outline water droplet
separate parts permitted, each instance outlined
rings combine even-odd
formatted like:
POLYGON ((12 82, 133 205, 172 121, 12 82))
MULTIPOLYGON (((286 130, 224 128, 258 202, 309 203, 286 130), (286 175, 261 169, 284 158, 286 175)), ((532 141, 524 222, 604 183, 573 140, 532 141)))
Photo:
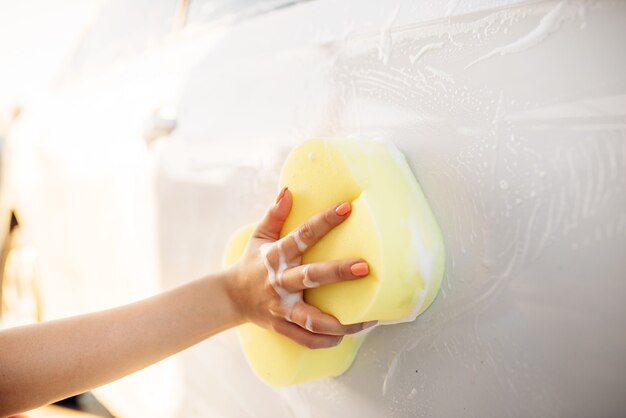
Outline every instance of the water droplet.
POLYGON ((507 190, 509 186, 508 182, 505 180, 500 180, 499 185, 502 190, 507 190))

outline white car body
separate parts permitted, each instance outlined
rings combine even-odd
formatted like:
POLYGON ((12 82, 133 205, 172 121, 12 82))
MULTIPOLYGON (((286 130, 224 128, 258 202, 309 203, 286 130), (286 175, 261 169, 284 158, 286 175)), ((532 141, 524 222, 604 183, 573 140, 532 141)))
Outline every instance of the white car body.
POLYGON ((40 254, 40 277, 44 317, 49 319, 122 304, 218 270, 227 239, 240 226, 260 218, 275 196, 281 164, 291 148, 311 137, 373 138, 391 141, 405 154, 442 227, 447 253, 446 275, 439 295, 431 307, 413 323, 375 328, 364 344, 353 366, 343 376, 281 389, 268 388, 256 378, 244 359, 234 330, 225 332, 161 363, 95 391, 98 398, 121 417, 227 417, 618 416, 626 411, 626 108, 626 3, 618 1, 520 1, 484 0, 446 2, 315 0, 268 10, 261 8, 228 24, 193 23, 194 1, 171 2, 139 2, 131 8, 170 8, 174 30, 166 30, 158 43, 110 63, 105 42, 85 50, 83 65, 70 66, 66 78, 45 102, 25 113, 7 142, 3 177, 2 224, 13 211, 40 254), (160 127, 167 131, 175 118, 177 127, 167 137, 153 139, 160 127), (90 51, 102 47, 103 58, 89 58, 90 51))

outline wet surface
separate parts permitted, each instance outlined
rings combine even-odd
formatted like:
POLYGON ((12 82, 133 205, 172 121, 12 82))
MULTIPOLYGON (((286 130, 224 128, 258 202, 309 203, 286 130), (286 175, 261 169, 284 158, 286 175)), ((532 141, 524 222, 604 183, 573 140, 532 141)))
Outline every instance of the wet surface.
MULTIPOLYGON (((221 182, 232 193, 247 191, 237 202, 249 202, 248 213, 220 218, 220 230, 229 231, 263 213, 257 202, 269 201, 275 186, 273 180, 281 161, 279 144, 295 144, 310 136, 379 138, 392 141, 405 153, 442 227, 447 248, 447 271, 438 300, 414 323, 378 328, 367 339, 353 367, 341 377, 275 391, 263 388, 265 403, 280 402, 298 416, 323 416, 347 407, 363 416, 611 416, 625 407, 618 390, 624 386, 626 340, 619 330, 626 326, 626 316, 620 301, 626 293, 625 265, 619 254, 626 246, 626 59, 614 42, 625 37, 626 10, 620 2, 543 2, 473 14, 415 26, 393 27, 393 14, 378 33, 347 37, 318 49, 300 49, 283 54, 249 58, 257 70, 253 75, 235 66, 228 67, 229 85, 214 85, 206 75, 187 99, 195 106, 181 113, 180 147, 195 144, 194 161, 211 154, 211 138, 216 135, 238 151, 254 137, 257 143, 274 144, 275 153, 257 154, 258 177, 249 180, 244 172, 233 171, 221 182), (203 146, 199 137, 184 133, 202 131, 200 115, 211 115, 203 146), (255 132, 233 125, 229 111, 240 120, 252 120, 255 132), (264 96, 274 98, 269 107, 261 108, 264 96), (209 90, 218 100, 206 100, 209 90)), ((208 183, 195 182, 194 204, 207 195, 208 183)), ((190 183, 170 171, 159 184, 190 183)), ((248 381, 246 394, 257 390, 252 378, 248 381)), ((165 158, 169 168, 184 161, 165 158)), ((223 337, 236 350, 236 341, 223 337)))

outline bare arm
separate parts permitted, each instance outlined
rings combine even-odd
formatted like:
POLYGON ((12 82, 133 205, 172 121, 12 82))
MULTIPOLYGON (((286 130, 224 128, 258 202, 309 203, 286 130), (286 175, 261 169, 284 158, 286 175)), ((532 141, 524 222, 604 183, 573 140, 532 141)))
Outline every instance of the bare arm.
POLYGON ((138 370, 194 344, 229 327, 237 325, 241 320, 225 294, 224 283, 228 273, 219 273, 147 299, 117 308, 74 317, 0 331, 0 416, 16 413, 55 401, 107 383, 138 370))
POLYGON ((370 324, 343 325, 334 318, 305 303, 302 299, 302 291, 308 287, 359 278, 367 274, 367 265, 361 260, 344 260, 300 266, 301 257, 304 251, 347 217, 350 209, 349 204, 337 205, 314 217, 294 233, 278 241, 281 228, 291 208, 291 194, 284 190, 257 228, 243 257, 231 268, 141 301, 109 310, 43 323, 0 331, 0 416, 22 412, 105 384, 150 365, 228 328, 250 321, 285 335, 299 343, 312 348, 328 347, 338 344, 342 335, 357 332, 370 324), (276 271, 281 273, 277 283, 276 271))

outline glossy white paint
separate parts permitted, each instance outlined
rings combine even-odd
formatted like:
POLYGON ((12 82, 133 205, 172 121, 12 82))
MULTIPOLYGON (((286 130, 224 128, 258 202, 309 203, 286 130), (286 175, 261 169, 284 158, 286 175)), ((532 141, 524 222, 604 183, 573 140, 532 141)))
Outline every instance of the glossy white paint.
MULTIPOLYGON (((366 343, 352 369, 342 377, 271 392, 241 371, 235 383, 222 378, 242 362, 235 343, 223 354, 215 376, 189 386, 206 395, 219 385, 225 391, 215 397, 229 400, 216 410, 223 414, 244 414, 247 403, 262 405, 277 416, 286 405, 295 416, 332 416, 347 410, 353 416, 615 416, 624 410, 625 311, 620 301, 626 293, 623 253, 626 247, 625 58, 616 41, 624 38, 625 8, 619 3, 542 2, 478 13, 426 23, 353 34, 316 46, 288 44, 282 49, 231 56, 232 51, 243 51, 247 39, 266 39, 268 26, 278 39, 287 39, 297 21, 289 12, 249 24, 227 40, 196 69, 181 105, 179 132, 167 146, 176 149, 193 145, 193 166, 201 173, 216 173, 211 144, 220 144, 218 155, 242 154, 257 158, 256 169, 231 171, 218 182, 188 182, 188 176, 164 175, 159 182, 169 202, 187 198, 178 217, 168 211, 168 218, 181 221, 162 230, 162 253, 172 255, 171 266, 177 265, 173 249, 211 254, 223 246, 224 238, 207 240, 205 247, 173 241, 172 230, 191 230, 196 222, 189 212, 206 210, 205 230, 230 232, 239 224, 259 217, 274 191, 276 174, 287 148, 311 136, 364 136, 391 140, 406 154, 440 221, 448 248, 447 274, 438 300, 416 323, 377 329, 366 343), (239 405, 231 402, 235 388, 246 394, 239 405)), ((191 370, 216 342, 181 357, 191 370)), ((167 159, 170 166, 189 167, 190 159, 167 159)), ((217 256, 209 256, 197 272, 218 264, 217 256)))
POLYGON ((626 58, 620 41, 626 39, 626 3, 618 1, 501 2, 374 2, 316 0, 262 15, 218 32, 186 31, 144 60, 105 77, 64 88, 54 100, 63 113, 75 115, 71 125, 56 112, 46 126, 46 140, 36 140, 38 166, 44 180, 36 209, 31 209, 40 244, 50 255, 49 274, 57 287, 62 276, 89 306, 119 303, 157 288, 154 277, 160 276, 165 288, 220 268, 221 253, 229 236, 238 226, 257 219, 272 201, 287 150, 311 136, 381 138, 395 143, 405 153, 442 227, 447 247, 447 271, 439 297, 416 322, 376 328, 369 336, 352 368, 343 376, 284 389, 267 388, 247 368, 234 332, 226 332, 176 356, 167 372, 155 371, 152 380, 134 377, 142 386, 125 386, 123 381, 100 392, 102 397, 119 410, 135 416, 149 398, 154 408, 141 416, 621 416, 626 408, 626 58), (176 104, 179 124, 171 136, 146 149, 140 141, 143 118, 154 101, 176 104), (157 373, 168 373, 168 387, 157 373))

